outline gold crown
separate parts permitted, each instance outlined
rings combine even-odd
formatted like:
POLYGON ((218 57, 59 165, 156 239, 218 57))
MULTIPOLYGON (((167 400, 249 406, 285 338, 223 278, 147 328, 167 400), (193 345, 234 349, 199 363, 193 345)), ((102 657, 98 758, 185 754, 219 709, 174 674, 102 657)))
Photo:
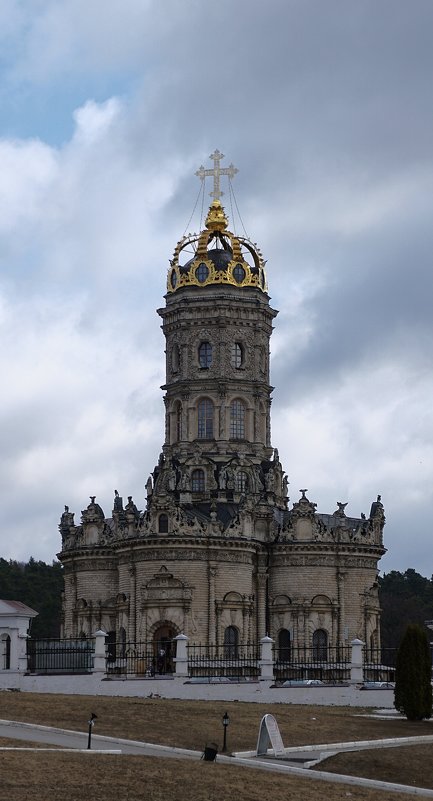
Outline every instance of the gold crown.
POLYGON ((228 284, 238 287, 255 287, 267 293, 267 285, 264 259, 256 244, 246 238, 237 236, 228 230, 228 219, 218 198, 212 202, 206 219, 205 228, 200 234, 190 234, 182 238, 177 244, 170 265, 167 282, 167 292, 173 292, 185 286, 197 286, 201 287, 213 284, 228 284), (183 255, 186 255, 190 248, 195 253, 183 266, 179 262, 183 255))

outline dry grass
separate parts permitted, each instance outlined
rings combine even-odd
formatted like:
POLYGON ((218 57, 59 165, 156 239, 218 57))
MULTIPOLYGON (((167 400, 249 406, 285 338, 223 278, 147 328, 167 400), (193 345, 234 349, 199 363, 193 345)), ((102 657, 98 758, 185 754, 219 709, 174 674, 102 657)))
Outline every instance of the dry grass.
MULTIPOLYGON (((216 740, 221 746, 222 734, 221 717, 226 710, 231 720, 228 735, 228 746, 232 751, 254 749, 261 716, 268 711, 276 716, 286 746, 428 734, 433 735, 433 725, 427 721, 414 723, 398 720, 375 720, 361 716, 363 711, 338 707, 317 707, 210 702, 172 701, 160 699, 41 695, 22 693, 0 693, 0 718, 37 723, 86 732, 89 715, 94 711, 98 716, 93 732, 193 749, 201 751, 206 741, 216 740)), ((335 785, 220 764, 127 756, 113 756, 92 754, 0 752, 2 779, 0 801, 34 801, 75 801, 85 795, 95 801, 134 801, 140 799, 184 801, 223 801, 231 797, 241 801, 260 801, 272 795, 285 801, 314 801, 322 796, 330 801, 351 798, 355 801, 396 801, 403 796, 344 785, 335 785)), ((433 788, 433 747, 423 746, 344 754, 323 763, 317 768, 433 788)))
POLYGON ((433 745, 420 745, 415 746, 342 753, 326 760, 317 765, 315 769, 348 775, 358 776, 426 788, 433 789, 433 745))
POLYGON ((2 772, 0 798, 4 801, 75 801, 82 798, 97 801, 142 801, 147 798, 153 801, 229 801, 261 801, 272 798, 288 801, 315 801, 322 797, 330 801, 397 801, 407 801, 407 796, 357 788, 347 785, 331 784, 221 764, 129 756, 114 756, 91 754, 32 753, 25 754, 3 752, 0 757, 2 772))
POLYGON ((1 692, 0 697, 0 718, 37 723, 86 732, 90 713, 95 712, 98 716, 93 734, 103 734, 198 750, 209 740, 222 744, 222 716, 227 710, 231 721, 228 731, 228 744, 231 751, 255 749, 260 720, 263 714, 272 713, 276 716, 285 746, 295 745, 433 734, 433 724, 427 721, 413 722, 402 720, 373 720, 362 715, 365 710, 337 707, 314 707, 287 705, 263 705, 254 703, 185 701, 143 698, 97 697, 1 692))

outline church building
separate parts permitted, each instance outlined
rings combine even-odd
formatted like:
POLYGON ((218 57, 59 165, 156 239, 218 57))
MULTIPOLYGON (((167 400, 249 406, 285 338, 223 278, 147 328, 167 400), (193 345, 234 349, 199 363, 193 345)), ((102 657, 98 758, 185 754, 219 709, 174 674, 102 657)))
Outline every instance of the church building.
POLYGON ((304 488, 290 507, 288 496, 288 479, 271 439, 270 340, 277 311, 270 306, 264 257, 255 243, 231 232, 221 200, 220 175, 234 176, 235 167, 221 169, 222 154, 215 150, 212 170, 199 169, 198 177, 213 176, 213 199, 202 231, 182 238, 175 247, 168 272, 165 305, 158 310, 166 342, 165 437, 158 463, 146 485, 146 508, 140 512, 130 495, 125 504, 116 490, 111 515, 107 517, 93 495, 78 524, 67 506, 61 517, 60 528, 65 579, 63 635, 70 637, 89 636, 102 627, 117 643, 167 642, 182 632, 194 643, 224 645, 255 643, 268 633, 280 648, 303 646, 323 649, 348 643, 357 636, 373 648, 380 646, 380 614, 377 585, 378 562, 383 553, 384 509, 379 496, 371 505, 370 516, 349 517, 340 501, 333 513, 319 513, 304 488))

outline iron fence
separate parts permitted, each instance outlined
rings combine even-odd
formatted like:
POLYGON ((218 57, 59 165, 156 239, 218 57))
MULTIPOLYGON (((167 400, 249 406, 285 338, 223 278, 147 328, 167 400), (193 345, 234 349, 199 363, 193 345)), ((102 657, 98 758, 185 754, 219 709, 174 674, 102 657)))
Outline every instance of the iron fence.
POLYGON ((27 668, 30 673, 47 674, 88 673, 92 671, 93 667, 94 639, 56 639, 36 640, 28 639, 27 644, 27 668))
POLYGON ((260 647, 254 644, 236 645, 209 645, 193 644, 187 646, 188 662, 188 674, 192 679, 201 677, 210 679, 224 677, 228 679, 251 678, 258 678, 260 671, 260 647))
POLYGON ((141 677, 151 677, 171 674, 174 670, 175 644, 170 642, 163 648, 153 641, 148 642, 106 642, 106 672, 110 675, 125 675, 141 677))
POLYGON ((314 647, 300 646, 290 646, 290 648, 274 648, 274 676, 276 681, 281 682, 291 681, 295 682, 319 681, 325 683, 338 683, 350 681, 351 651, 351 646, 339 646, 335 647, 325 646, 314 647))
POLYGON ((397 653, 397 648, 370 648, 364 647, 363 652, 363 660, 364 682, 395 682, 396 657, 397 653))

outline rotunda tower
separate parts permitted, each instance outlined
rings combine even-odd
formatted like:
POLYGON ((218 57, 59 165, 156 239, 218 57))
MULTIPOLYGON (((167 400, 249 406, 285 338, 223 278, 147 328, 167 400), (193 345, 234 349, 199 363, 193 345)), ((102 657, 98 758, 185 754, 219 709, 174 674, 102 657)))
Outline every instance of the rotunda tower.
POLYGON ((189 502, 235 502, 245 495, 260 495, 268 483, 277 499, 277 505, 284 507, 282 474, 269 476, 273 454, 270 438, 270 409, 272 388, 269 381, 269 359, 272 322, 277 313, 269 304, 264 260, 257 246, 228 230, 228 221, 219 198, 212 201, 203 232, 184 237, 177 245, 170 266, 167 283, 166 306, 158 311, 163 320, 163 329, 166 340, 166 382, 165 386, 166 433, 163 451, 166 462, 171 462, 171 481, 189 502))

